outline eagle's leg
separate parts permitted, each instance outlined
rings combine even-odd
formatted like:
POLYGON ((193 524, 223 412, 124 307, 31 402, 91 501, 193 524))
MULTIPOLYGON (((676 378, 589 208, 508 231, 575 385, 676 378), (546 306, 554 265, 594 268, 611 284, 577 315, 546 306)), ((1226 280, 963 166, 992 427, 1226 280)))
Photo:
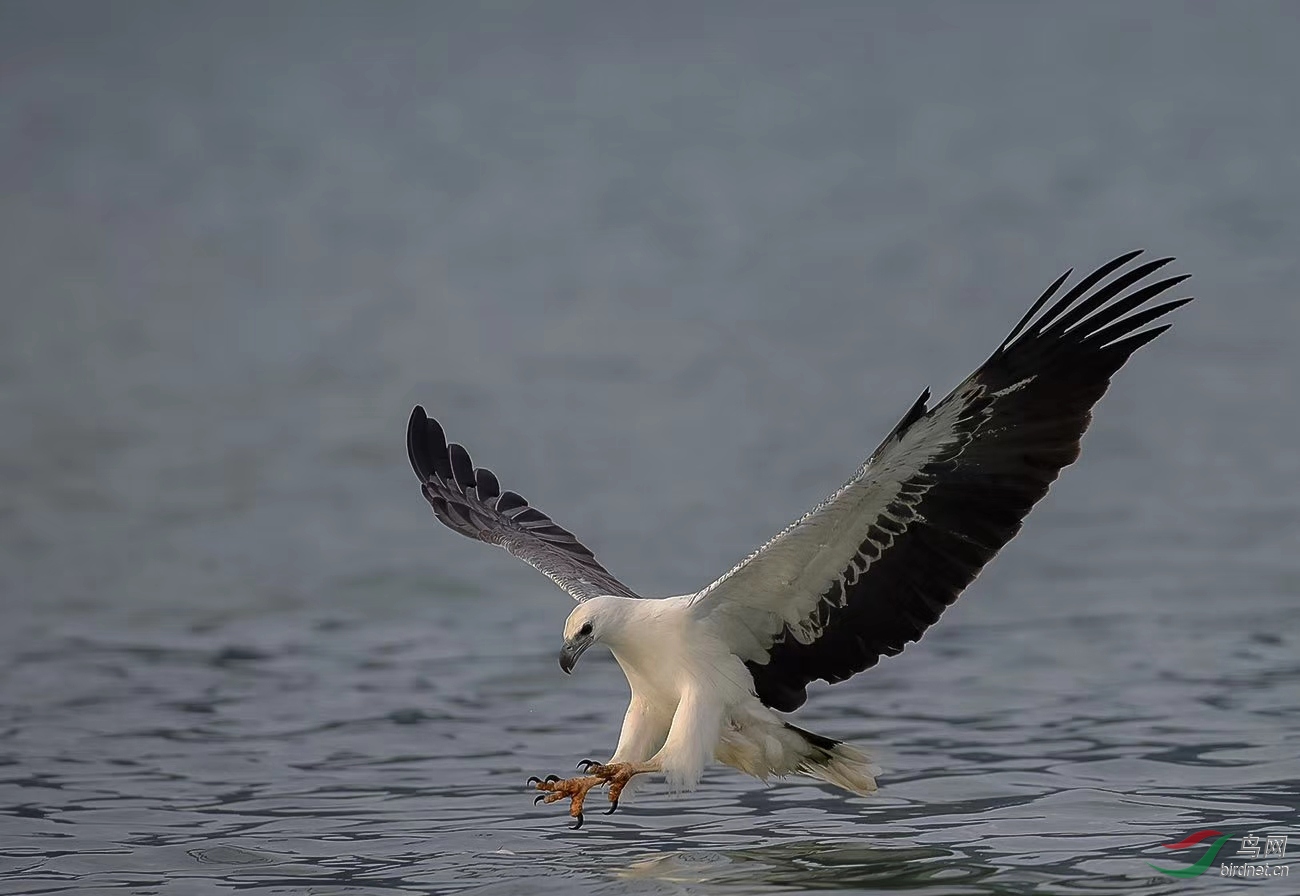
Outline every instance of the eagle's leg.
POLYGON ((568 797, 571 801, 569 813, 575 820, 574 829, 580 828, 583 823, 583 805, 588 792, 593 788, 606 783, 606 778, 593 775, 566 779, 560 779, 553 775, 544 780, 534 777, 529 779, 529 783, 534 785, 537 790, 542 792, 533 802, 541 801, 549 804, 568 797))

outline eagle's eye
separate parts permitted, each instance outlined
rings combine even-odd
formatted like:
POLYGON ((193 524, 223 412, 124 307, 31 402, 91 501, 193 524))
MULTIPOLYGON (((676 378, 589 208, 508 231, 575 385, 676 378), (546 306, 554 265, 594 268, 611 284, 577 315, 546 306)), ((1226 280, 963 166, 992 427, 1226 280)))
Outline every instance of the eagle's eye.
POLYGON ((587 622, 581 627, 579 631, 579 635, 583 636, 587 636, 592 633, 593 627, 591 622, 587 622))

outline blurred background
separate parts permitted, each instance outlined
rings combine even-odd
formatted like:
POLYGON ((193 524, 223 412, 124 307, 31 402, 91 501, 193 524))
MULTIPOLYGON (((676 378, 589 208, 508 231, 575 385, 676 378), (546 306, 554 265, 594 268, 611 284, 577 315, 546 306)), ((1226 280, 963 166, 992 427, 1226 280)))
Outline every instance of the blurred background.
POLYGON ((0 891, 165 887, 334 886, 341 891, 626 892, 805 886, 991 893, 1007 886, 1161 891, 1145 861, 1198 827, 1282 832, 1298 809, 1300 560, 1297 260, 1300 196, 1300 13, 1291 3, 388 3, 9 2, 0 3, 0 764, 0 891), (844 480, 927 384, 942 395, 986 356, 1049 281, 1136 247, 1176 256, 1198 299, 1118 377, 1073 467, 1007 550, 921 644, 848 685, 816 694, 801 718, 820 731, 876 747, 887 770, 879 800, 860 805, 802 783, 768 790, 729 771, 713 772, 692 801, 655 796, 572 837, 554 808, 533 810, 522 779, 613 748, 627 688, 607 657, 564 679, 554 660, 569 599, 522 564, 439 528, 420 496, 402 445, 410 406, 421 402, 476 459, 586 541, 617 576, 647 595, 697 590, 844 480))

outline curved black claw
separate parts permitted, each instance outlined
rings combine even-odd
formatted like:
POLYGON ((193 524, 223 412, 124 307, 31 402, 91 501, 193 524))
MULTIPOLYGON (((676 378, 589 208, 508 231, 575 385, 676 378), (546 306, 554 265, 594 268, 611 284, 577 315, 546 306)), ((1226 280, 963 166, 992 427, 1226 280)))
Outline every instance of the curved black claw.
POLYGON ((540 802, 545 799, 547 795, 546 793, 539 794, 534 800, 534 805, 536 805, 540 802))
POLYGON ((619 803, 618 799, 616 798, 611 801, 612 803, 611 807, 604 814, 608 815, 612 815, 618 809, 619 803))
POLYGON ((576 768, 584 772, 588 771, 591 767, 600 765, 600 763, 591 759, 583 759, 577 763, 576 768))
POLYGON ((554 782, 561 780, 559 776, 554 774, 546 776, 545 782, 549 783, 554 782))
POLYGON ((581 828, 583 824, 584 820, 584 815, 580 812, 577 814, 575 823, 571 827, 572 830, 576 830, 581 828))
POLYGON ((535 776, 528 777, 527 784, 529 786, 533 786, 533 785, 542 783, 542 781, 539 777, 535 776))

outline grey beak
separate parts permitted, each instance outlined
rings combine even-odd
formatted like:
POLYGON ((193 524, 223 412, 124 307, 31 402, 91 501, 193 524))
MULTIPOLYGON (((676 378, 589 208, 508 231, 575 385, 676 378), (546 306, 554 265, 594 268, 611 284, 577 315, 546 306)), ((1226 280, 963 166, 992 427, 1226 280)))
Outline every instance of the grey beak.
POLYGON ((578 659, 590 644, 590 640, 565 642, 559 656, 559 665, 564 673, 570 674, 578 659))

